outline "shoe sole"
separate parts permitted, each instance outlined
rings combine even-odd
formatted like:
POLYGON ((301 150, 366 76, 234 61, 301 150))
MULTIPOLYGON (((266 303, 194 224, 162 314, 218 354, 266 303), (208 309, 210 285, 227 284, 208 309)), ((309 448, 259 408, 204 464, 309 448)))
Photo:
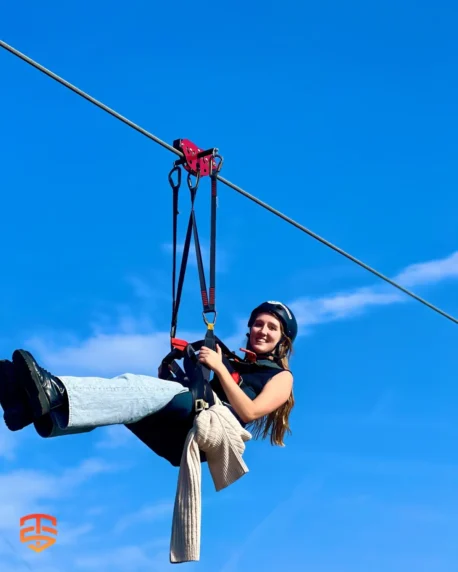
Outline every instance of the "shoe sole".
POLYGON ((0 376, 2 380, 0 384, 0 404, 4 412, 3 418, 8 429, 12 431, 19 431, 33 422, 32 413, 25 403, 26 397, 20 387, 16 385, 14 377, 14 366, 11 362, 11 371, 7 371, 8 365, 0 362, 0 376))
POLYGON ((23 407, 19 407, 14 409, 10 409, 4 413, 3 417, 7 428, 11 431, 17 431, 22 429, 29 425, 33 422, 32 413, 28 411, 23 407))
POLYGON ((12 360, 16 370, 17 380, 26 394, 35 420, 36 419, 49 412, 49 403, 46 395, 42 388, 39 375, 34 366, 35 361, 29 352, 22 350, 15 350, 12 357, 12 360))

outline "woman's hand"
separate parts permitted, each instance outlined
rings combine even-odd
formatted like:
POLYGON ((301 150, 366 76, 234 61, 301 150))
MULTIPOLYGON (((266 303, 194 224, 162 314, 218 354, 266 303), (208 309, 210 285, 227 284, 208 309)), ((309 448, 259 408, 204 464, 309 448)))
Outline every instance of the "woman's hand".
POLYGON ((220 369, 223 363, 222 360, 222 351, 219 345, 217 343, 216 348, 216 352, 207 347, 203 346, 200 350, 199 355, 199 362, 207 366, 211 370, 215 372, 220 369))

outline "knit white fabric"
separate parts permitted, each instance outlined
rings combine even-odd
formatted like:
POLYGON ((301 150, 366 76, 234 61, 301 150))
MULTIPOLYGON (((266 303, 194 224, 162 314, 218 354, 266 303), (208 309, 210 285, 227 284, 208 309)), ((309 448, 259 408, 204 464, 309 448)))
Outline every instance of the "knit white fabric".
POLYGON ((216 490, 219 491, 233 483, 249 471, 242 457, 245 447, 245 442, 251 439, 252 435, 244 429, 234 415, 219 401, 215 405, 202 411, 195 417, 193 427, 188 434, 181 458, 178 483, 174 507, 170 551, 170 563, 177 563, 200 560, 201 520, 201 465, 199 449, 206 454, 207 462, 216 490))

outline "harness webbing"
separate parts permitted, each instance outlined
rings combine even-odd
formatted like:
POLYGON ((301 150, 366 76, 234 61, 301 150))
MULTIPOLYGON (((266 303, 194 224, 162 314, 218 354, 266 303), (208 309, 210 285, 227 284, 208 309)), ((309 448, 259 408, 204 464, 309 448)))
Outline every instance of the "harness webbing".
MULTIPOLYGON (((184 152, 184 158, 174 162, 173 167, 169 174, 169 180, 173 193, 172 207, 173 211, 173 252, 172 275, 172 314, 170 334, 171 349, 176 348, 174 344, 178 320, 178 316, 192 236, 194 240, 203 311, 203 318, 207 328, 203 345, 211 349, 216 350, 214 327, 216 319, 216 224, 217 202, 217 176, 221 169, 223 161, 216 149, 202 151, 191 142, 187 140, 176 140, 173 145, 184 152), (201 177, 210 174, 211 184, 211 208, 209 289, 207 292, 207 286, 197 224, 195 209, 195 201, 201 177), (188 172, 187 182, 190 193, 191 207, 183 250, 178 285, 176 285, 177 253, 177 238, 179 207, 179 193, 181 185, 181 164, 188 172), (212 312, 214 316, 212 323, 206 318, 206 314, 212 312), (176 171, 178 175, 176 183, 173 176, 176 171), (195 181, 191 180, 194 175, 195 181)), ((211 370, 203 364, 198 363, 188 384, 193 394, 196 412, 213 404, 213 395, 209 384, 211 375, 211 370)), ((184 383, 185 373, 178 371, 176 361, 174 365, 170 364, 177 378, 184 383)))
POLYGON ((176 161, 169 175, 169 182, 173 191, 173 252, 172 275, 172 315, 170 335, 171 339, 175 337, 177 326, 179 309, 184 282, 192 234, 194 240, 203 310, 203 316, 208 329, 212 330, 216 317, 216 225, 217 203, 217 177, 222 165, 222 158, 216 154, 216 150, 199 153, 203 156, 211 153, 213 158, 217 157, 221 160, 216 166, 214 160, 210 161, 211 195, 210 261, 209 269, 210 279, 208 292, 206 281, 201 248, 194 205, 201 176, 200 163, 197 164, 197 169, 184 160, 176 161), (191 202, 191 209, 183 249, 180 273, 177 287, 176 282, 177 237, 179 192, 181 184, 181 163, 188 171, 187 181, 190 192, 191 202), (213 322, 207 321, 205 314, 212 312, 215 316, 213 322), (175 170, 178 174, 177 183, 172 179, 175 170), (194 184, 190 175, 196 175, 196 180, 194 184))

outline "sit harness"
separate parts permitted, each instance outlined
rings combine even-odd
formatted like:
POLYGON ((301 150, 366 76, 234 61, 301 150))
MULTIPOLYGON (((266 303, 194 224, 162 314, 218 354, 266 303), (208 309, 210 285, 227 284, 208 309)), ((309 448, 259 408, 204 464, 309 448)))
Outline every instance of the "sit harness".
MULTIPOLYGON (((175 161, 168 177, 173 194, 173 252, 172 275, 172 313, 170 333, 170 352, 163 358, 158 371, 158 377, 165 380, 175 381, 190 389, 194 405, 192 419, 182 423, 167 423, 166 417, 162 417, 160 411, 137 422, 125 426, 157 454, 166 458, 174 466, 180 466, 181 455, 186 438, 195 416, 215 403, 213 392, 210 383, 211 370, 199 362, 196 353, 204 346, 216 351, 216 343, 221 347, 223 362, 236 383, 242 382, 241 372, 267 368, 282 369, 279 365, 269 360, 258 360, 256 354, 248 350, 239 348, 248 355, 243 361, 215 336, 216 309, 215 298, 217 177, 224 161, 215 148, 203 151, 190 141, 185 139, 174 140, 173 146, 185 155, 180 159, 175 161), (192 235, 194 239, 203 309, 202 316, 207 327, 204 339, 190 343, 176 337, 178 315, 192 235), (200 179, 205 176, 210 176, 211 182, 210 270, 210 286, 207 290, 194 206, 200 179), (187 181, 191 197, 191 210, 184 244, 178 284, 176 286, 177 254, 178 199, 182 176, 181 165, 188 172, 187 181), (205 315, 209 313, 213 314, 213 320, 209 321, 205 315), (178 365, 177 360, 183 360, 183 369, 178 365)), ((205 455, 201 452, 201 461, 205 462, 205 455)))

